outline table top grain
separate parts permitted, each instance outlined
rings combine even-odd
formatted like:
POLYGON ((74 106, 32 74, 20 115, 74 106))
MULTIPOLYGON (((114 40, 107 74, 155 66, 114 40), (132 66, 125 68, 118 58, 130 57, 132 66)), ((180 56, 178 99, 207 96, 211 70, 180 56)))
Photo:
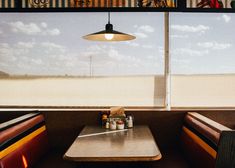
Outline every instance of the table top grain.
POLYGON ((113 131, 109 130, 96 126, 85 126, 81 133, 79 135, 64 155, 64 159, 74 161, 152 161, 161 159, 161 154, 156 143, 148 126, 136 126, 132 129, 118 130, 113 131))

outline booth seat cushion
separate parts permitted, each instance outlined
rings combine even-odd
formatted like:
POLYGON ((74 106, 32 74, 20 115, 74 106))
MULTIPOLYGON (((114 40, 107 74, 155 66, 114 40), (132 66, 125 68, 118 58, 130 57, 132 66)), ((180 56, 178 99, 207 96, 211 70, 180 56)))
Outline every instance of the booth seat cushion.
POLYGON ((220 141, 221 132, 225 130, 230 130, 230 129, 203 116, 197 113, 188 113, 185 117, 182 131, 181 138, 182 147, 184 151, 186 157, 191 163, 194 167, 204 167, 211 168, 215 167, 216 163, 218 149, 219 139, 220 141))
POLYGON ((13 126, 9 128, 4 130, 5 131, 1 131, 0 136, 0 144, 6 143, 15 137, 20 135, 24 136, 23 133, 27 131, 31 131, 29 130, 34 128, 32 127, 39 127, 43 125, 44 125, 44 119, 43 115, 38 115, 25 121, 13 126))
POLYGON ((46 129, 45 125, 44 118, 42 115, 38 115, 34 117, 23 122, 13 126, 4 130, 0 133, 0 168, 21 168, 32 167, 43 154, 47 151, 48 147, 48 143, 46 129))

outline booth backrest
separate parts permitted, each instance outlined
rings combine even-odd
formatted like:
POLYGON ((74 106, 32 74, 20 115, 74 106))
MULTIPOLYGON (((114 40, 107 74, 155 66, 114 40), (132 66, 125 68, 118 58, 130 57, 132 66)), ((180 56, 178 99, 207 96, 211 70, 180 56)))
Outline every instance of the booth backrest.
POLYGON ((203 167, 212 168, 217 167, 216 164, 218 157, 218 151, 220 142, 221 134, 222 132, 227 131, 231 131, 231 129, 220 124, 212 120, 197 113, 191 112, 190 112, 185 116, 181 137, 182 147, 186 157, 190 161, 194 168, 195 167, 203 167))
POLYGON ((0 124, 0 168, 25 168, 32 167, 38 160, 48 149, 48 142, 46 130, 45 123, 43 115, 38 113, 34 114, 28 114, 7 122, 0 124))

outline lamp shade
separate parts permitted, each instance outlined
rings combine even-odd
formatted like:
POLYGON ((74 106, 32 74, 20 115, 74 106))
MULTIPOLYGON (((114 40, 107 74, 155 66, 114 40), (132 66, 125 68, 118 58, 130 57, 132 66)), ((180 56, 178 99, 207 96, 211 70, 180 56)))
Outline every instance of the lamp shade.
POLYGON ((83 38, 87 40, 98 41, 123 41, 132 40, 136 38, 137 37, 124 33, 113 30, 113 25, 109 23, 107 25, 106 23, 105 30, 83 36, 83 38))
POLYGON ((104 41, 108 42, 113 41, 123 41, 132 40, 136 38, 135 36, 120 32, 113 30, 113 26, 114 25, 110 24, 110 12, 108 12, 108 24, 106 24, 105 28, 106 29, 95 33, 89 34, 85 36, 82 37, 87 40, 98 41, 104 41))

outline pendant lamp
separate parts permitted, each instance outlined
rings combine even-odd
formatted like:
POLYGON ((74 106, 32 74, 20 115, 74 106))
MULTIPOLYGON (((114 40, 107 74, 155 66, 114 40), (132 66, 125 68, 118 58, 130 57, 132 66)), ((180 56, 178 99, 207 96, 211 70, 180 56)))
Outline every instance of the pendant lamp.
POLYGON ((126 41, 135 39, 137 37, 124 33, 113 30, 113 26, 110 22, 110 14, 108 11, 108 24, 106 24, 105 28, 106 29, 95 33, 89 34, 85 36, 83 36, 84 39, 94 41, 104 41, 108 42, 113 41, 126 41))

